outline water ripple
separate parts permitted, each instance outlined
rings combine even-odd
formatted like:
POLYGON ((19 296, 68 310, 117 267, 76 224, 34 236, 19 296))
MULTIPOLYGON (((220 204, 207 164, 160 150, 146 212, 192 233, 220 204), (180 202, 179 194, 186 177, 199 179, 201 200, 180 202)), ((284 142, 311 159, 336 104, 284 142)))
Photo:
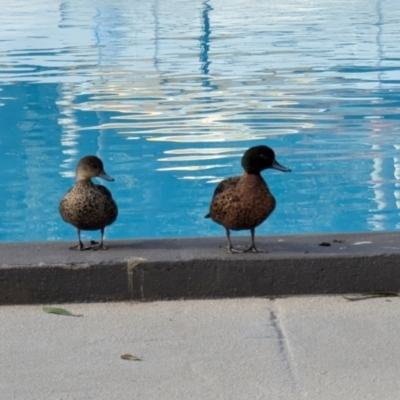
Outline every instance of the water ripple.
POLYGON ((261 233, 388 230, 399 229, 400 189, 399 135, 400 131, 400 71, 398 54, 400 7, 397 0, 301 2, 290 0, 285 2, 248 0, 245 7, 237 0, 164 1, 92 0, 88 2, 40 0, 3 3, 0 19, 0 115, 3 122, 0 144, 3 151, 4 176, 0 188, 4 195, 0 205, 0 240, 51 240, 74 237, 71 229, 60 221, 57 211, 58 199, 73 182, 76 162, 83 154, 92 153, 103 157, 108 172, 116 178, 115 184, 110 186, 121 208, 120 219, 107 231, 111 237, 220 235, 221 229, 203 218, 216 183, 225 177, 241 173, 240 158, 246 148, 258 144, 268 144, 275 149, 279 161, 293 170, 292 174, 264 173, 279 205, 270 220, 260 228, 261 233))

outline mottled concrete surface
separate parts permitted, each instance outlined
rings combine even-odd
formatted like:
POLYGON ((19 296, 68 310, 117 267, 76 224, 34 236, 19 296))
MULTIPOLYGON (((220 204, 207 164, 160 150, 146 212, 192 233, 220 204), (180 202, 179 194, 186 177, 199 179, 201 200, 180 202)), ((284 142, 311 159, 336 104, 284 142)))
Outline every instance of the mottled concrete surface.
POLYGON ((0 399, 49 400, 200 399, 228 399, 232 400, 253 399, 311 400, 372 399, 398 400, 400 391, 398 333, 400 329, 400 303, 398 298, 381 298, 350 302, 339 296, 317 296, 293 297, 271 300, 261 298, 140 303, 131 302, 88 304, 66 304, 61 307, 82 315, 81 319, 44 313, 39 306, 2 306, 0 316, 0 399), (141 357, 143 361, 123 361, 120 356, 127 353, 141 357))
MULTIPOLYGON (((23 304, 47 302, 82 302, 86 301, 186 299, 283 295, 296 294, 326 294, 386 290, 398 291, 400 287, 400 233, 375 233, 371 234, 303 235, 257 237, 257 245, 269 251, 265 253, 228 254, 224 238, 107 241, 108 251, 72 251, 67 248, 73 243, 61 242, 0 244, 0 304, 23 304), (322 242, 330 246, 321 246, 322 242)), ((246 245, 249 241, 249 237, 233 237, 235 244, 246 245)))

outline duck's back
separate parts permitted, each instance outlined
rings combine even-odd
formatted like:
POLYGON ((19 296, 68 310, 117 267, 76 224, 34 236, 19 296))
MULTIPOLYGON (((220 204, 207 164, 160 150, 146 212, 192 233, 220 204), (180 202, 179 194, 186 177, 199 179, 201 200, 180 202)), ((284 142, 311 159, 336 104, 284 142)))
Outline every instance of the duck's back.
POLYGON ((105 227, 111 224, 116 220, 118 213, 117 206, 115 202, 112 198, 111 192, 105 187, 101 185, 96 185, 89 181, 79 181, 67 193, 62 199, 60 203, 59 210, 62 217, 65 221, 73 225, 77 228, 84 230, 97 230, 105 227))
POLYGON ((275 199, 270 192, 267 185, 261 175, 246 174, 241 177, 235 177, 229 178, 221 182, 216 188, 210 208, 210 216, 214 221, 231 230, 239 230, 255 228, 263 222, 271 213, 274 210, 276 203, 275 199))

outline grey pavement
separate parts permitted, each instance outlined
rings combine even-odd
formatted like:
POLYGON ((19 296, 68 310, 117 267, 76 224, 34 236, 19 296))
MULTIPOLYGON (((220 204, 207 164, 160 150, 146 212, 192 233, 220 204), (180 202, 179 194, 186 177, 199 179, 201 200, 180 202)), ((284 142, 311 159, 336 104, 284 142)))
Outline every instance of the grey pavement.
POLYGON ((278 298, 273 300, 259 298, 141 303, 135 302, 79 304, 65 304, 60 307, 82 315, 81 319, 44 313, 39 305, 0 307, 0 398, 6 400, 47 400, 202 399, 272 399, 346 400, 377 399, 394 400, 400 397, 400 349, 398 335, 400 328, 400 303, 398 298, 380 298, 350 302, 338 295, 278 298), (120 356, 127 353, 140 357, 142 361, 121 360, 120 356))
MULTIPOLYGON (((225 248, 226 238, 210 238, 107 241, 108 251, 69 251, 69 242, 21 243, 0 243, 0 304, 30 304, 48 302, 86 302, 136 300, 149 301, 171 299, 193 299, 282 295, 350 293, 380 290, 400 291, 400 233, 379 233, 318 235, 297 235, 257 237, 257 245, 269 252, 259 253, 229 254, 225 248)), ((249 237, 233 237, 234 245, 248 245, 249 237)))

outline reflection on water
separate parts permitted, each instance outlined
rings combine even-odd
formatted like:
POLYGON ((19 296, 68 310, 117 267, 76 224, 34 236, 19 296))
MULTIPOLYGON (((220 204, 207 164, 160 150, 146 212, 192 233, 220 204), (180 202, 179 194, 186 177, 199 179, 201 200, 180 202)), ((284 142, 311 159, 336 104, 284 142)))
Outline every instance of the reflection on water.
POLYGON ((104 160, 106 169, 117 181, 105 184, 113 191, 121 212, 117 221, 106 233, 111 238, 222 235, 222 229, 204 218, 216 183, 226 176, 241 174, 240 157, 248 147, 262 143, 274 147, 279 161, 293 170, 288 176, 266 170, 264 174, 278 201, 278 207, 269 220, 257 230, 262 234, 281 233, 394 230, 399 228, 400 188, 399 96, 400 71, 398 54, 400 9, 396 0, 352 1, 287 1, 283 3, 233 0, 178 1, 94 0, 89 2, 41 0, 23 0, 3 5, 0 17, 0 101, 2 165, 0 208, 0 241, 75 239, 73 229, 62 222, 57 209, 59 199, 73 183, 77 159, 86 154, 96 154, 104 160))

